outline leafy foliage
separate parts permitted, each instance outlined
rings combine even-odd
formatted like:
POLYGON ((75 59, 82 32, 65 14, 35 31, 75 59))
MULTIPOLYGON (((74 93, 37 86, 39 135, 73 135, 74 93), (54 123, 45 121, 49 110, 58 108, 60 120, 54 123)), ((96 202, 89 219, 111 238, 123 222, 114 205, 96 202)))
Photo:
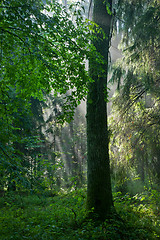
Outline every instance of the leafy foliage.
MULTIPOLYGON (((90 33, 88 30, 88 26, 85 24, 81 15, 81 10, 78 10, 78 4, 69 8, 70 12, 66 12, 64 7, 56 2, 51 3, 49 0, 45 6, 41 1, 28 2, 24 1, 4 1, 1 5, 1 10, 2 20, 0 28, 1 28, 1 60, 2 64, 1 73, 1 89, 3 96, 7 94, 8 88, 12 88, 16 90, 16 98, 30 100, 30 96, 41 98, 43 98, 43 91, 49 92, 53 89, 55 94, 59 93, 62 94, 66 93, 71 88, 72 92, 66 100, 67 104, 64 109, 66 111, 72 110, 86 94, 89 77, 85 68, 85 59, 92 57, 95 52, 94 48, 90 43, 90 33), (73 20, 69 19, 72 15, 73 20)), ((10 102, 10 99, 6 99, 7 103, 10 102)))
POLYGON ((160 234, 159 229, 160 220, 157 214, 157 208, 159 203, 154 200, 159 197, 159 193, 156 191, 147 192, 131 197, 128 195, 123 195, 120 193, 115 193, 115 205, 119 215, 116 214, 109 219, 102 223, 96 223, 93 221, 85 218, 85 197, 86 193, 84 189, 67 194, 51 197, 32 195, 27 196, 21 193, 21 195, 9 194, 0 199, 1 205, 0 211, 4 214, 0 214, 0 226, 1 234, 0 239, 38 239, 54 239, 52 238, 61 239, 101 239, 131 239, 158 239, 160 234))
MULTIPOLYGON (((47 2, 30 0, 25 1, 3 0, 0 5, 1 20, 0 27, 0 34, 1 38, 0 47, 0 57, 1 61, 0 76, 0 130, 1 134, 0 147, 0 157, 1 155, 0 169, 2 177, 2 188, 10 182, 14 189, 16 184, 25 182, 25 186, 32 185, 33 181, 33 175, 36 182, 40 182, 39 174, 46 168, 48 163, 42 164, 46 161, 42 157, 45 144, 49 146, 42 132, 44 127, 42 100, 45 101, 46 95, 50 93, 57 99, 61 96, 63 98, 59 113, 55 115, 62 122, 71 120, 73 116, 75 108, 86 95, 88 83, 91 80, 85 68, 85 61, 94 57, 96 50, 90 42, 92 36, 89 29, 90 21, 86 23, 82 16, 82 10, 79 3, 71 4, 67 12, 64 6, 55 1, 45 1, 47 2), (33 117, 31 114, 30 107, 32 110, 33 117)), ((101 59, 100 55, 97 55, 97 62, 101 59)), ((49 124, 52 120, 47 119, 49 124)), ((52 162, 52 170, 54 164, 52 162)))

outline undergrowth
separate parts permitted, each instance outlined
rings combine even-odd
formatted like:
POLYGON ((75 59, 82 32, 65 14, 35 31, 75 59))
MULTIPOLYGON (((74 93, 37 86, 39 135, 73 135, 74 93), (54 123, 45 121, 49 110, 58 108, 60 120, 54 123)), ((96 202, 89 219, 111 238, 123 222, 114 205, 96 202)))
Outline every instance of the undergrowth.
POLYGON ((151 190, 131 197, 129 194, 123 195, 119 192, 114 194, 114 203, 116 210, 116 214, 113 214, 111 218, 102 223, 96 223, 89 219, 86 219, 85 204, 86 191, 82 189, 65 194, 61 194, 51 197, 44 195, 26 195, 11 193, 7 194, 3 197, 0 198, 0 240, 24 240, 22 239, 31 240, 68 240, 90 240, 94 239, 105 240, 149 240, 160 239, 160 202, 159 204, 160 195, 157 191, 151 190))

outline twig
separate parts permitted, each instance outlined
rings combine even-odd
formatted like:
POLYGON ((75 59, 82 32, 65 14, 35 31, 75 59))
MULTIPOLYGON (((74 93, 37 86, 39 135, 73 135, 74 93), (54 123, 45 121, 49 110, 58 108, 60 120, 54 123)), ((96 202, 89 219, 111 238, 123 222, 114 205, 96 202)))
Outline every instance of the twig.
MULTIPOLYGON (((6 32, 16 37, 21 40, 24 44, 25 45, 26 45, 24 40, 22 38, 16 34, 7 30, 5 30, 2 28, 1 28, 3 32, 6 32)), ((29 48, 30 47, 27 47, 30 54, 31 54, 31 52, 29 48)))

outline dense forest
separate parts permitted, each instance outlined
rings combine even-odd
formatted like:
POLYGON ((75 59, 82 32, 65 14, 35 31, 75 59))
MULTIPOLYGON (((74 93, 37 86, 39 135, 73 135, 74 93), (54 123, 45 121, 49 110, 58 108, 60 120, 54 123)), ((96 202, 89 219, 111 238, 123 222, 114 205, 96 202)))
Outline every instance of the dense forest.
POLYGON ((119 240, 149 240, 160 239, 160 59, 160 0, 82 0, 78 1, 68 0, 1 0, 0 5, 0 240, 18 240, 22 239, 49 240, 75 240, 119 240))

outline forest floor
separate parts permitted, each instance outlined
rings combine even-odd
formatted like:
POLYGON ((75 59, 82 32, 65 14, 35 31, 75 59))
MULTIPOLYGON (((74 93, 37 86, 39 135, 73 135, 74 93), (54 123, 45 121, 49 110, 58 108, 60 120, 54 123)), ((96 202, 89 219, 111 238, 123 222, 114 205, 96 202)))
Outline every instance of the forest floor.
POLYGON ((152 190, 141 193, 131 197, 127 194, 123 195, 119 192, 114 194, 114 203, 117 213, 116 215, 102 223, 96 223, 91 220, 86 220, 85 215, 85 201, 86 191, 83 189, 74 191, 68 193, 59 194, 56 196, 51 196, 44 194, 39 195, 35 194, 30 195, 26 194, 8 193, 4 196, 0 198, 0 240, 55 240, 92 240, 96 239, 101 240, 149 240, 160 239, 160 194, 156 191, 152 190))

